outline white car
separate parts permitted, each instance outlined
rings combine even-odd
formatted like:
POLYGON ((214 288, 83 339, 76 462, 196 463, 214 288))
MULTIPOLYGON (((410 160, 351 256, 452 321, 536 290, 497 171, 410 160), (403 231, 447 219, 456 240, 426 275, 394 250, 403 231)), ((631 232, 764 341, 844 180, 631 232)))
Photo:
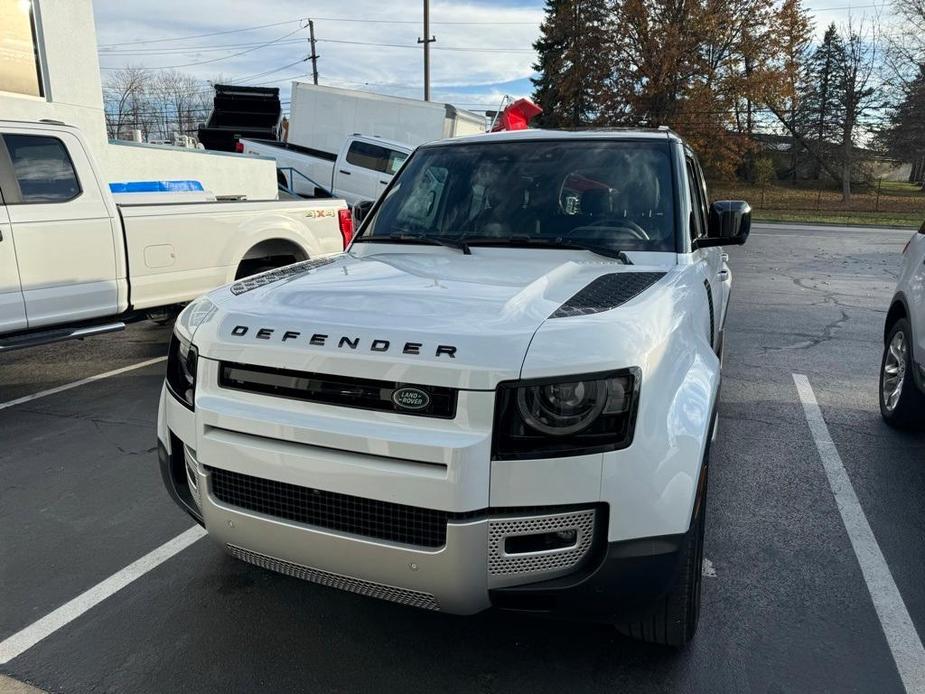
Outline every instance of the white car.
POLYGON ((468 615, 493 606, 617 623, 625 633, 651 642, 680 645, 692 638, 698 620, 709 448, 715 429, 724 328, 731 278, 720 245, 745 243, 751 212, 746 202, 709 203, 695 153, 670 130, 565 133, 533 130, 444 141, 419 148, 366 217, 348 252, 247 279, 213 292, 188 307, 177 322, 159 408, 158 445, 165 484, 174 499, 235 557, 306 580, 423 608, 468 615))
POLYGON ((885 345, 881 368, 879 393, 881 414, 889 425, 899 428, 925 428, 925 223, 906 245, 903 252, 904 260, 903 267, 885 324, 884 337, 885 345))

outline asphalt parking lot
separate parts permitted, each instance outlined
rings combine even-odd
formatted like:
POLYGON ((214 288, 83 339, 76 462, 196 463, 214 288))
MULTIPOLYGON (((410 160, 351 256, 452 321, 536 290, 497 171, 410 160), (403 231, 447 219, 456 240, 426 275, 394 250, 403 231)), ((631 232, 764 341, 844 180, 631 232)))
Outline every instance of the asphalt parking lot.
MULTIPOLYGON (((735 286, 728 322, 718 442, 713 448, 707 522, 704 604, 698 637, 680 653, 634 643, 605 626, 556 622, 492 611, 468 618, 419 611, 340 592, 267 572, 231 559, 207 539, 197 540, 88 609, 81 610, 7 662, 0 656, 0 672, 50 692, 264 691, 335 692, 432 690, 449 692, 676 691, 711 692, 902 692, 919 672, 915 644, 925 624, 925 434, 899 434, 882 424, 877 407, 877 383, 884 319, 909 231, 757 226, 745 248, 731 250, 735 286), (874 581, 873 597, 844 512, 839 506, 798 383, 807 383, 819 404, 825 427, 896 589, 874 581), (897 598, 912 620, 907 630, 890 631, 897 598)), ((0 649, 46 616, 186 531, 193 524, 169 499, 160 482, 155 449, 155 416, 169 329, 142 322, 114 335, 0 356, 0 649), (43 393, 109 371, 115 374, 48 394, 43 393)))

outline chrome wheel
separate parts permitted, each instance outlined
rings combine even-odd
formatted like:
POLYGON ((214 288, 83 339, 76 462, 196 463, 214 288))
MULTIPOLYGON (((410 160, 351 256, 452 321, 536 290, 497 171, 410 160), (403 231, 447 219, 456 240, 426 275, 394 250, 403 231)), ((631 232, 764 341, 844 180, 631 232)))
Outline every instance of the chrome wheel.
POLYGON ((883 366, 882 391, 882 397, 885 408, 891 413, 897 406, 901 396, 904 384, 907 359, 907 343, 904 331, 899 330, 894 335, 887 349, 883 366))

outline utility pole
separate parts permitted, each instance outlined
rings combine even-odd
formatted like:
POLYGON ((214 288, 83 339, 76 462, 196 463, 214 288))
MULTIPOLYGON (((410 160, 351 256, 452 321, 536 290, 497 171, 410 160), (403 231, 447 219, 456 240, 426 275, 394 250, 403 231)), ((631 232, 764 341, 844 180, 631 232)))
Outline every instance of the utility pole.
POLYGON ((423 0, 423 29, 424 39, 419 38, 418 43, 424 45, 424 101, 430 101, 430 44, 436 41, 436 38, 430 35, 429 0, 423 0))
POLYGON ((310 57, 312 64, 313 81, 314 85, 318 85, 318 73, 317 64, 318 56, 316 52, 316 43, 313 20, 309 19, 308 24, 310 39, 309 39, 311 51, 310 57))

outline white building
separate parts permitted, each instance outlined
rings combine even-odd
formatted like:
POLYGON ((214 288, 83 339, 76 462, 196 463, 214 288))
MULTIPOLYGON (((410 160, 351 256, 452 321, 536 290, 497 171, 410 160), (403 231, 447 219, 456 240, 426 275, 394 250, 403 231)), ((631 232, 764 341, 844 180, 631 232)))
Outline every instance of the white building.
POLYGON ((49 118, 80 127, 88 141, 107 181, 194 180, 201 182, 206 190, 221 196, 244 195, 249 199, 275 198, 277 193, 275 164, 273 160, 165 146, 130 143, 110 143, 107 139, 92 0, 0 0, 0 120, 35 121, 49 118))

